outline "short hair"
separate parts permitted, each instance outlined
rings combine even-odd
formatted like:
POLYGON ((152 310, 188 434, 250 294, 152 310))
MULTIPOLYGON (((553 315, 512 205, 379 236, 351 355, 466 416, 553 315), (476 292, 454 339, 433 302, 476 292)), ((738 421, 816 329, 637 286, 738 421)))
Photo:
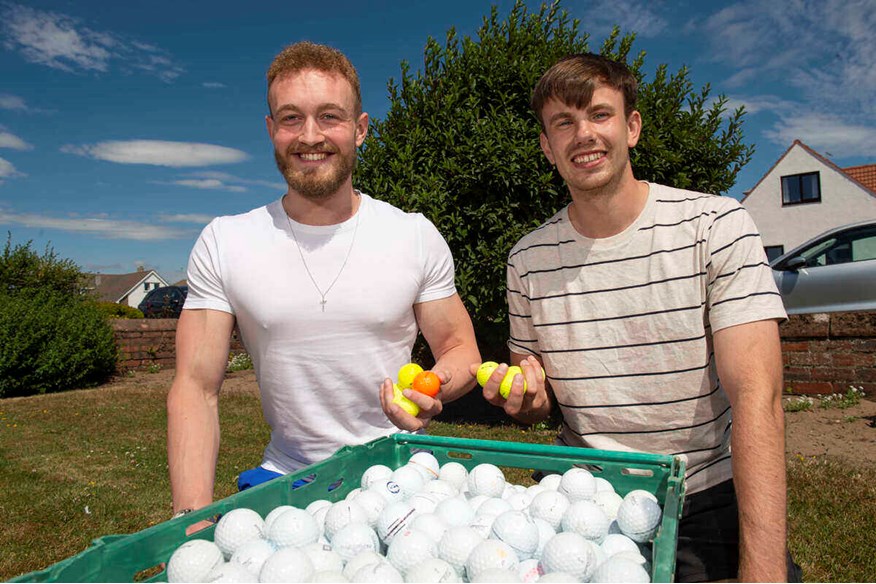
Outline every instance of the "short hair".
POLYGON ((355 112, 356 117, 362 112, 361 92, 359 78, 355 68, 346 56, 336 48, 305 41, 286 46, 273 60, 267 72, 267 86, 269 91, 273 82, 277 79, 306 70, 315 70, 323 72, 339 74, 349 82, 354 92, 355 112))
POLYGON ((629 117, 635 109, 637 97, 637 81, 631 70, 623 63, 592 53, 583 53, 564 57, 550 68, 538 81, 532 95, 531 106, 542 127, 546 127, 541 113, 545 105, 550 99, 555 98, 567 105, 579 108, 587 107, 592 99, 593 91, 601 84, 620 91, 623 95, 625 116, 629 117))

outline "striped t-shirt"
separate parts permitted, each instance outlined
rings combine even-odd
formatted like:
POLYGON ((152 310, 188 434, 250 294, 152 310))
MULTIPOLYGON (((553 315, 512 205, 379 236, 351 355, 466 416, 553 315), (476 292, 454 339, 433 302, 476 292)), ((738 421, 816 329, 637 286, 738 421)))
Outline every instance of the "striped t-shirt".
POLYGON ((581 236, 570 223, 567 207, 518 242, 509 255, 507 280, 511 333, 508 346, 514 353, 539 355, 564 418, 559 440, 568 445, 613 450, 652 452, 684 456, 687 462, 687 490, 693 493, 731 478, 730 451, 731 413, 729 400, 717 377, 711 337, 714 331, 744 323, 786 317, 755 225, 738 200, 649 184, 649 199, 637 220, 620 234, 599 240, 581 236))

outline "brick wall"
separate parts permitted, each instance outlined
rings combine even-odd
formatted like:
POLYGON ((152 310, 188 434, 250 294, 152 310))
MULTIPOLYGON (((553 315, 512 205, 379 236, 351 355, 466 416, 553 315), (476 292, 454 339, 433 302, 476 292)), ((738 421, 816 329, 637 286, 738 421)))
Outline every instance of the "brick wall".
MULTIPOLYGON (((175 364, 175 339, 177 319, 114 319, 112 323, 115 337, 119 350, 118 371, 124 371, 144 367, 155 364, 164 368, 173 368, 175 364)), ((235 331, 232 336, 231 351, 240 352, 244 350, 235 331)))
POLYGON ((862 387, 868 396, 876 396, 876 312, 858 312, 803 315, 791 316, 781 329, 785 387, 798 394, 820 394, 843 393, 851 386, 862 387))

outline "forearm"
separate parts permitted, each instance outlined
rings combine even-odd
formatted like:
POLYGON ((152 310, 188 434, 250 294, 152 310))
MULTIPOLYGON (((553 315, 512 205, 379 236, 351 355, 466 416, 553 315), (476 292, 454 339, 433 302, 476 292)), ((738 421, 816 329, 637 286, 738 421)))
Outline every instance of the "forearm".
POLYGON ((739 580, 748 582, 761 581, 781 582, 787 580, 786 557, 786 483, 784 449, 784 418, 780 399, 758 400, 742 400, 734 409, 732 448, 734 465, 734 481, 739 505, 740 552, 739 580))
POLYGON ((212 503, 216 464, 220 439, 217 396, 185 386, 186 381, 175 381, 167 399, 168 417, 168 461, 174 512, 184 509, 196 509, 212 503))
POLYGON ((433 370, 445 372, 449 378, 447 382, 441 386, 441 402, 446 403, 456 400, 470 391, 476 383, 474 376, 470 373, 470 364, 480 362, 480 355, 475 342, 462 343, 446 351, 437 359, 433 370))

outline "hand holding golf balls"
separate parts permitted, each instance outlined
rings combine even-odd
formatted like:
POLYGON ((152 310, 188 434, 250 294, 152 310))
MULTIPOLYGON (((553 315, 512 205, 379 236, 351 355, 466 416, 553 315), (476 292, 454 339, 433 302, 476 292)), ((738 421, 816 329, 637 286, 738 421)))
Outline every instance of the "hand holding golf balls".
POLYGON ((397 383, 393 384, 393 403, 398 405, 409 414, 416 417, 420 413, 420 408, 415 402, 404 396, 403 391, 408 388, 435 399, 440 390, 441 380, 437 374, 431 371, 424 371, 422 367, 415 363, 409 363, 402 366, 399 370, 397 383))
MULTIPOLYGON (((499 394, 506 400, 510 394, 513 381, 517 374, 523 376, 523 392, 526 393, 528 386, 522 368, 518 366, 510 366, 501 382, 499 389, 499 394)), ((488 361, 481 364, 477 370, 476 376, 477 380, 481 387, 485 387, 493 373, 499 366, 497 362, 488 361)), ((545 371, 541 369, 542 380, 545 380, 545 371)))

